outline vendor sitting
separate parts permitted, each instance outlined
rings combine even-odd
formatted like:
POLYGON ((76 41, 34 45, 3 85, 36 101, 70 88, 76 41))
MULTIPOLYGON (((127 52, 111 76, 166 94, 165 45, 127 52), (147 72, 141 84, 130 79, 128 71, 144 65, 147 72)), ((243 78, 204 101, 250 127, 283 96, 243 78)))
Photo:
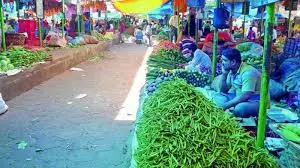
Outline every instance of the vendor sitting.
POLYGON ((225 94, 219 95, 224 97, 219 99, 219 103, 216 104, 220 105, 224 110, 234 108, 233 113, 236 117, 242 117, 244 118, 252 116, 257 116, 259 108, 259 94, 260 86, 261 74, 258 70, 251 66, 241 62, 241 56, 240 52, 236 49, 228 49, 222 52, 222 70, 220 86, 220 91, 225 94))

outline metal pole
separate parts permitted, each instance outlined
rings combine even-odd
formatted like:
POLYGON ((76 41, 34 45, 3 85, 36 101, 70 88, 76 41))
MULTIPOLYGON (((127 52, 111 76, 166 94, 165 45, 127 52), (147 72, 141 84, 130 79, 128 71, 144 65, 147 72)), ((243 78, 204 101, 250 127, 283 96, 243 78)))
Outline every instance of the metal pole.
POLYGON ((275 3, 273 3, 267 5, 267 14, 265 31, 264 36, 264 43, 263 62, 262 73, 261 78, 262 78, 261 82, 260 101, 259 114, 258 121, 257 142, 257 146, 260 147, 264 147, 264 143, 266 127, 266 113, 269 101, 269 78, 270 70, 271 56, 272 36, 275 19, 275 3))
POLYGON ((3 4, 2 0, 0 0, 0 17, 1 31, 2 42, 0 43, 2 43, 2 47, 3 51, 6 51, 6 42, 4 28, 4 17, 3 10, 2 6, 3 8, 3 4))
MULTIPOLYGON (((212 78, 213 80, 216 76, 216 72, 217 60, 217 50, 218 34, 218 29, 216 28, 214 28, 214 32, 213 47, 213 59, 211 60, 213 60, 212 64, 213 62, 212 67, 212 78)), ((220 0, 215 0, 217 8, 221 7, 220 6, 220 0)))
POLYGON ((42 33, 42 19, 40 18, 38 18, 38 28, 39 40, 39 44, 42 48, 43 44, 42 33))
POLYGON ((64 37, 65 32, 64 34, 65 20, 65 11, 64 10, 65 0, 62 0, 62 21, 61 19, 62 24, 61 22, 62 28, 61 26, 62 30, 62 37, 64 37))
POLYGON ((290 0, 289 9, 288 24, 288 32, 287 37, 291 37, 291 13, 293 5, 293 0, 290 0))

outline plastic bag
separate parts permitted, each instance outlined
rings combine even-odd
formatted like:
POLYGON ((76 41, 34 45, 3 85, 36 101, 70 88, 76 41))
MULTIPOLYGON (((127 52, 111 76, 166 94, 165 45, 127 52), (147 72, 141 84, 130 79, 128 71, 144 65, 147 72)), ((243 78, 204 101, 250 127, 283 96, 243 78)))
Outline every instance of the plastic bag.
POLYGON ((4 101, 2 97, 2 95, 0 92, 0 114, 2 114, 6 112, 8 108, 8 107, 4 101))

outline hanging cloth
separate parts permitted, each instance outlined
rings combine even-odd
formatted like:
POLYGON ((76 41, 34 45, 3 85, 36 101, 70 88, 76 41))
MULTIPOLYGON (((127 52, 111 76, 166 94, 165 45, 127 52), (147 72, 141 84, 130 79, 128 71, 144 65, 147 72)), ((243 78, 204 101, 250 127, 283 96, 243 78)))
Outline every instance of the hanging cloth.
POLYGON ((131 14, 143 14, 151 11, 158 8, 167 2, 169 0, 114 0, 113 3, 114 8, 120 12, 122 13, 131 14))
POLYGON ((187 12, 187 5, 186 0, 174 0, 174 7, 175 11, 178 6, 179 10, 179 13, 183 13, 187 12))

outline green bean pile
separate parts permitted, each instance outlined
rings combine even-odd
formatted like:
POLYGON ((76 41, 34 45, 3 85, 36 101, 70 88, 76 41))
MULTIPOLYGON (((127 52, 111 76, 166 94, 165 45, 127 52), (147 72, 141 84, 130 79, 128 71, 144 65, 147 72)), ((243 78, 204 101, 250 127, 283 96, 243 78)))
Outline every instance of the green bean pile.
POLYGON ((277 164, 273 157, 264 149, 259 149, 255 147, 255 140, 246 133, 233 118, 220 109, 216 108, 213 104, 200 93, 198 93, 192 85, 188 85, 184 80, 180 79, 174 79, 176 80, 164 82, 153 95, 146 99, 143 105, 143 115, 137 125, 137 130, 138 148, 134 153, 134 157, 139 168, 153 168, 157 167, 176 168, 180 167, 191 168, 211 167, 226 168, 230 167, 235 168, 257 167, 270 168, 277 167, 277 164))

